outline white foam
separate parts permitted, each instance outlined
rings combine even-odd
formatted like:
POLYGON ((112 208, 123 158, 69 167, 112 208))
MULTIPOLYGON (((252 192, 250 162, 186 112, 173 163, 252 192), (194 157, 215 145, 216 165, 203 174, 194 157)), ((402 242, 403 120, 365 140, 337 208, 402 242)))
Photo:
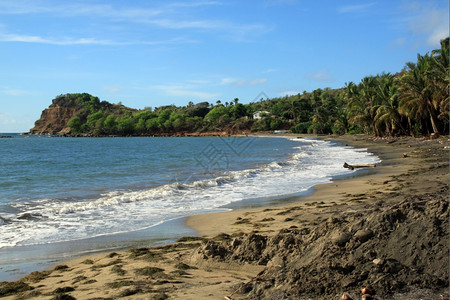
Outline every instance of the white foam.
POLYGON ((332 142, 309 139, 292 139, 300 143, 294 154, 284 162, 273 162, 255 169, 223 173, 218 176, 192 182, 174 183, 149 189, 129 192, 114 191, 101 195, 99 199, 74 202, 70 202, 48 199, 30 203, 22 203, 15 206, 21 210, 21 215, 28 213, 35 216, 35 220, 26 220, 12 219, 13 222, 0 226, 0 247, 36 244, 73 240, 146 228, 176 217, 215 210, 230 203, 253 198, 278 197, 290 195, 305 191, 314 185, 329 182, 332 177, 352 172, 342 167, 344 160, 351 164, 378 163, 380 158, 366 152, 366 149, 356 149, 346 146, 332 146, 332 142))

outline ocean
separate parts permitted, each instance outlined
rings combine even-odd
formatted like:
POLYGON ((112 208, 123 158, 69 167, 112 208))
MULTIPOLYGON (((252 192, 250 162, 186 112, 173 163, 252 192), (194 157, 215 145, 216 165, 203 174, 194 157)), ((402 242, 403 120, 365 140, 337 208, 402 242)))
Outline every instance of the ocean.
POLYGON ((378 163, 380 159, 363 149, 356 149, 338 143, 308 138, 260 137, 132 137, 110 138, 64 138, 48 136, 23 136, 16 134, 4 134, 12 137, 0 139, 0 273, 4 272, 3 280, 28 271, 40 264, 44 268, 48 263, 71 256, 108 249, 121 248, 137 245, 149 245, 175 240, 183 235, 194 235, 193 231, 183 226, 181 218, 195 214, 229 210, 235 207, 265 205, 288 198, 302 195, 315 185, 330 182, 333 178, 354 173, 342 167, 344 162, 355 164, 378 163))

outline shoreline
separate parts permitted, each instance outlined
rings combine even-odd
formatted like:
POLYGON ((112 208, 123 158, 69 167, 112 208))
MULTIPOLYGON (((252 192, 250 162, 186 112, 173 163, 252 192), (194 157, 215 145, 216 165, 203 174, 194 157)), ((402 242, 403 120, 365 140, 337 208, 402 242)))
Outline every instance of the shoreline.
MULTIPOLYGON (((109 251, 124 251, 132 247, 157 246, 162 243, 166 244, 175 242, 177 237, 189 233, 193 236, 195 230, 185 224, 184 220, 190 216, 185 216, 172 220, 165 221, 161 224, 135 231, 85 238, 77 240, 56 242, 47 244, 27 245, 0 249, 0 257, 3 255, 14 260, 13 264, 8 260, 0 258, 0 281, 15 280, 33 271, 42 271, 58 263, 92 253, 105 253, 109 251)), ((258 198, 256 201, 243 200, 231 203, 206 213, 223 212, 223 211, 248 209, 250 207, 265 207, 273 205, 284 204, 308 197, 315 190, 312 186, 308 190, 283 196, 265 197, 258 198)), ((261 133, 250 137, 259 138, 291 139, 299 136, 295 134, 277 134, 261 133)), ((333 180, 338 180, 338 177, 359 176, 357 175, 347 175, 343 175, 335 176, 333 180)), ((304 135, 305 138, 317 138, 317 135, 304 135)), ((244 135, 239 135, 236 137, 247 137, 244 135)))
MULTIPOLYGON (((320 136, 316 138, 342 142, 356 148, 368 148, 368 152, 374 153, 382 159, 382 163, 366 174, 339 178, 330 183, 316 185, 311 195, 296 197, 296 201, 261 207, 236 209, 232 211, 189 216, 184 223, 198 232, 200 237, 182 240, 175 243, 144 250, 134 249, 126 252, 88 255, 65 262, 66 268, 60 266, 44 276, 41 272, 33 273, 42 275, 36 283, 29 279, 25 279, 26 284, 34 288, 31 292, 26 290, 19 292, 25 294, 34 292, 42 298, 51 298, 49 293, 62 286, 70 286, 75 290, 65 292, 80 300, 103 296, 114 297, 127 294, 129 299, 139 299, 148 294, 152 296, 165 295, 174 299, 217 299, 229 295, 241 285, 265 270, 272 260, 264 264, 255 263, 250 259, 230 262, 225 259, 215 259, 215 252, 206 246, 227 244, 229 239, 242 240, 249 235, 268 236, 267 241, 278 232, 304 227, 314 230, 326 221, 340 215, 367 210, 369 206, 380 201, 379 197, 385 193, 393 199, 384 200, 381 206, 396 203, 401 195, 395 195, 387 190, 403 190, 402 183, 396 179, 412 172, 420 166, 425 158, 417 153, 424 143, 428 147, 427 143, 420 139, 400 138, 391 143, 385 140, 378 140, 364 136, 354 136, 336 137, 320 136), (140 275, 136 270, 145 263, 162 270, 154 274, 140 275), (151 289, 130 282, 140 282, 146 278, 151 281, 151 289), (122 286, 112 286, 107 283, 122 282, 122 286), (85 279, 75 282, 71 279, 77 276, 85 279), (115 273, 112 269, 120 269, 125 272, 115 273), (409 153, 408 158, 402 158, 403 153, 409 153), (182 263, 188 266, 180 269, 182 263)), ((436 150, 440 156, 447 156, 447 162, 439 160, 432 167, 447 163, 447 169, 440 173, 440 181, 428 181, 416 189, 422 194, 429 187, 441 186, 446 179, 448 192, 448 150, 436 150)), ((448 139, 429 142, 437 149, 444 148, 448 139)), ((244 296, 241 292, 234 294, 233 299, 239 299, 244 296)), ((409 193, 413 188, 407 187, 409 193)))
MULTIPOLYGON (((397 168, 394 170, 385 167, 401 164, 401 160, 402 154, 408 151, 408 147, 396 148, 395 153, 385 154, 385 145, 368 147, 366 136, 361 141, 355 136, 342 137, 309 135, 305 137, 311 137, 324 140, 333 141, 348 145, 354 148, 367 148, 367 152, 372 153, 380 157, 381 161, 376 168, 358 170, 359 174, 347 175, 343 175, 333 178, 330 182, 316 185, 305 191, 305 195, 295 196, 293 200, 286 203, 277 203, 254 208, 242 207, 236 207, 231 211, 201 214, 189 216, 186 219, 185 224, 198 232, 200 236, 211 237, 226 232, 235 230, 231 226, 223 228, 223 224, 232 224, 242 213, 246 214, 250 211, 255 213, 259 213, 270 207, 291 207, 296 206, 299 202, 304 203, 310 203, 318 201, 325 202, 330 202, 335 200, 335 194, 340 194, 347 192, 359 193, 370 188, 369 182, 376 179, 380 173, 384 173, 384 176, 393 176, 396 172, 400 173, 405 171, 406 165, 401 169, 397 168), (216 225, 209 225, 217 223, 216 225)), ((286 137, 291 138, 299 135, 279 135, 278 137, 286 137)))

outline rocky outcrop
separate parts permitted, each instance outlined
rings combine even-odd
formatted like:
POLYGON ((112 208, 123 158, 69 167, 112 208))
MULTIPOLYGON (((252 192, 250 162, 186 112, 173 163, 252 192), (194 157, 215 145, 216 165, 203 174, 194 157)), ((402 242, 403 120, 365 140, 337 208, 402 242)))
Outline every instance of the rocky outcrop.
POLYGON ((67 125, 68 121, 75 116, 77 112, 77 108, 73 107, 65 107, 54 103, 43 111, 39 120, 35 122, 35 126, 30 130, 30 134, 66 134, 70 133, 70 129, 67 125))

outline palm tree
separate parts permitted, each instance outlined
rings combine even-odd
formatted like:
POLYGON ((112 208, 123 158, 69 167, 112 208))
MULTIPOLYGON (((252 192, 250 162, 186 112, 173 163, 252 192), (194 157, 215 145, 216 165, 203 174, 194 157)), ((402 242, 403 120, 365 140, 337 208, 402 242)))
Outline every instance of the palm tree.
POLYGON ((365 103, 364 99, 360 95, 360 90, 359 86, 352 82, 346 84, 345 91, 345 95, 348 101, 347 103, 348 109, 348 120, 350 124, 362 126, 366 134, 369 133, 369 120, 366 114, 365 109, 365 103))
POLYGON ((448 125, 449 117, 448 113, 449 109, 449 88, 450 90, 449 81, 449 37, 441 41, 441 48, 432 51, 431 55, 430 68, 429 72, 426 74, 428 78, 433 84, 434 89, 433 92, 433 104, 435 109, 439 111, 438 119, 442 121, 448 125))
POLYGON ((376 136, 380 136, 380 132, 379 128, 375 126, 375 120, 376 112, 379 106, 379 103, 376 91, 376 77, 372 76, 367 76, 362 79, 360 84, 357 86, 353 83, 348 84, 346 87, 347 96, 349 100, 348 104, 349 108, 349 122, 352 124, 356 124, 364 127, 365 132, 368 133, 372 131, 376 136))
POLYGON ((398 86, 395 80, 394 76, 388 73, 389 74, 383 74, 377 78, 377 85, 376 90, 377 90, 379 106, 376 110, 375 119, 375 126, 380 130, 384 125, 387 134, 391 136, 400 128, 397 127, 402 127, 401 119, 401 115, 398 111, 398 86))
POLYGON ((434 84, 428 80, 427 76, 431 69, 431 57, 427 54, 423 56, 418 53, 417 63, 408 62, 406 65, 406 72, 401 79, 400 90, 400 96, 399 111, 412 120, 428 123, 427 120, 429 119, 434 133, 439 133, 437 122, 437 112, 433 102, 434 84))

